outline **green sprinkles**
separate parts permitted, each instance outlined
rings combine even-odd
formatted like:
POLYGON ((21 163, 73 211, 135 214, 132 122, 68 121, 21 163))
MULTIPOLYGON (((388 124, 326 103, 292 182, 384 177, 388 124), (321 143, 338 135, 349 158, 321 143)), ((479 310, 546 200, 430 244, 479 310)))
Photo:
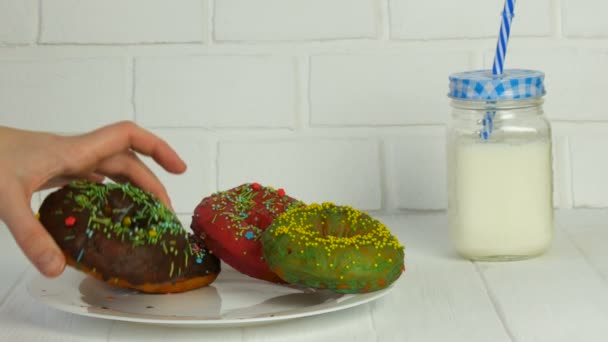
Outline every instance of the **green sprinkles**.
POLYGON ((120 184, 114 183, 100 184, 83 181, 74 181, 68 186, 74 191, 69 194, 77 204, 76 210, 89 210, 90 216, 88 221, 89 237, 96 231, 103 232, 108 239, 115 237, 124 241, 129 241, 135 247, 145 245, 156 245, 165 235, 181 235, 186 237, 187 233, 182 227, 176 216, 165 206, 160 203, 154 196, 130 184, 120 184), (124 198, 142 206, 136 212, 132 213, 131 217, 127 216, 133 205, 125 208, 112 208, 112 213, 119 213, 117 222, 113 222, 112 218, 106 216, 99 209, 108 206, 108 195, 115 190, 121 191, 124 198), (137 229, 142 226, 148 229, 137 229))
POLYGON ((235 229, 235 241, 240 237, 250 240, 259 240, 263 232, 256 224, 243 224, 241 223, 249 218, 249 214, 256 205, 256 196, 261 196, 261 202, 264 208, 273 215, 277 215, 281 212, 286 212, 305 205, 301 202, 290 198, 284 195, 284 190, 281 189, 277 190, 271 187, 264 187, 257 183, 248 183, 236 188, 225 191, 221 191, 214 194, 208 199, 202 202, 201 206, 211 205, 211 209, 215 213, 210 223, 215 223, 218 218, 224 218, 228 223, 226 229, 235 229))
MULTIPOLYGON (((164 205, 153 195, 130 184, 122 184, 114 183, 100 184, 84 181, 73 181, 68 186, 67 198, 72 199, 65 204, 74 204, 73 212, 86 212, 89 217, 86 225, 85 236, 90 239, 97 233, 108 239, 115 239, 128 243, 134 248, 141 246, 152 246, 161 245, 164 253, 172 258, 178 257, 180 253, 184 253, 184 265, 175 265, 175 260, 170 263, 169 278, 182 275, 182 266, 188 267, 190 260, 201 260, 206 253, 197 246, 192 247, 188 237, 188 232, 184 229, 174 213, 164 205), (125 200, 125 207, 112 208, 109 199, 110 195, 116 196, 116 192, 120 192, 125 200), (185 250, 178 248, 178 241, 185 241, 188 246, 185 250)), ((80 263, 86 251, 81 249, 76 258, 76 262, 80 263)), ((76 235, 71 234, 64 237, 66 241, 75 239, 76 235)), ((55 215, 64 215, 63 211, 56 211, 55 215)))

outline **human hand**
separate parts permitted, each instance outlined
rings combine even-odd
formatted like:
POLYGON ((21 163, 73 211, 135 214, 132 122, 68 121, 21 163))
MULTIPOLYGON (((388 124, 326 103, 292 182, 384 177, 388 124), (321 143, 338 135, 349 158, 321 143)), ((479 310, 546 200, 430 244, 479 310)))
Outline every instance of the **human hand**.
POLYGON ((22 251, 41 273, 49 277, 55 277, 62 273, 65 266, 65 259, 61 251, 52 238, 36 218, 30 207, 31 198, 34 192, 47 188, 62 186, 75 179, 84 179, 101 182, 106 176, 118 182, 128 181, 155 194, 161 201, 171 207, 170 201, 166 190, 159 180, 139 158, 135 152, 151 157, 170 173, 184 173, 186 165, 166 142, 131 122, 123 122, 106 126, 86 134, 75 136, 61 136, 53 134, 12 129, 0 126, 0 209, 0 219, 5 222, 22 251))

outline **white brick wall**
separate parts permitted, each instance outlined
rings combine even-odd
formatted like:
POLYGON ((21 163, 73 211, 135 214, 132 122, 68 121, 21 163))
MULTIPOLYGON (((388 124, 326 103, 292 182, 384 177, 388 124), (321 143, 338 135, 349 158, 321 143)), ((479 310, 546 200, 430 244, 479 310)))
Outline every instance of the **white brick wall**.
POLYGON ((10 44, 25 44, 33 42, 36 38, 38 25, 37 4, 37 0, 2 0, 0 3, 0 47, 3 43, 10 44))
POLYGON ((413 132, 401 138, 391 139, 387 142, 387 157, 388 183, 394 188, 389 190, 390 197, 389 201, 392 206, 403 209, 443 209, 447 207, 446 159, 445 154, 445 129, 424 129, 425 135, 413 132))
POLYGON ((608 193, 608 186, 604 180, 608 171, 608 158, 602 154, 598 154, 598 148, 605 151, 608 147, 608 140, 604 137, 591 135, 593 136, 580 137, 573 139, 571 143, 572 163, 572 179, 574 190, 574 202, 575 206, 588 207, 608 206, 608 201, 605 194, 608 193))
POLYGON ((41 41, 45 43, 101 43, 105 44, 130 43, 201 42, 204 37, 203 24, 206 2, 202 0, 178 0, 174 1, 160 0, 56 0, 46 1, 41 1, 42 20, 41 41))
POLYGON ((570 141, 567 136, 565 136, 560 133, 555 133, 554 129, 553 140, 553 158, 554 196, 554 206, 561 208, 570 208, 573 206, 572 177, 570 147, 570 141))
POLYGON ((445 76, 454 70, 467 70, 470 62, 466 52, 458 51, 447 54, 435 51, 425 51, 421 53, 410 53, 398 55, 364 55, 314 56, 311 61, 310 95, 311 99, 311 125, 391 125, 425 123, 444 123, 448 115, 448 100, 445 94, 445 76))
MULTIPOLYGON (((451 72, 491 66, 503 0, 482 1, 348 0, 108 0, 0 0, 0 124, 66 133, 86 131, 113 121, 132 119, 168 140, 190 165, 184 176, 170 176, 148 161, 165 184, 182 219, 189 222, 189 214, 201 198, 213 192, 253 180, 284 189, 305 201, 336 201, 368 210, 441 209, 446 208, 444 130, 448 115, 447 78, 451 72)), ((608 207, 608 113, 604 100, 608 87, 608 26, 605 15, 608 5, 599 0, 536 0, 518 2, 506 66, 541 69, 546 72, 548 92, 545 107, 554 129, 555 204, 560 207, 608 207)))
POLYGON ((568 37, 608 37, 608 23, 601 14, 608 12, 608 3, 603 1, 587 0, 562 0, 563 6, 562 12, 564 25, 564 35, 568 37))
MULTIPOLYGON (((441 39, 466 38, 495 37, 498 33, 497 23, 500 23, 500 16, 504 4, 504 0, 487 0, 483 1, 475 0, 443 1, 395 0, 389 0, 391 12, 391 25, 393 37, 400 39, 441 39)), ((548 36, 551 31, 551 1, 547 0, 517 1, 516 17, 512 32, 513 36, 527 35, 532 36, 548 36)))
POLYGON ((190 126, 213 127, 292 127, 296 109, 295 98, 295 75, 296 71, 294 60, 290 58, 259 56, 200 56, 196 57, 162 58, 142 58, 136 60, 136 86, 135 101, 137 119, 146 125, 160 127, 186 127, 190 126))
POLYGON ((356 38, 373 38, 376 34, 376 19, 378 2, 373 0, 277 0, 216 0, 215 5, 215 38, 220 41, 287 41, 356 38))
POLYGON ((343 204, 347 204, 364 209, 375 210, 381 208, 380 150, 377 141, 365 139, 309 139, 298 140, 277 140, 254 142, 250 141, 230 142, 220 142, 219 153, 218 185, 222 189, 233 187, 246 182, 257 182, 261 184, 284 188, 289 195, 307 202, 331 201, 343 204))
POLYGON ((23 128, 64 132, 89 130, 101 125, 130 118, 126 85, 126 64, 124 58, 68 59, 45 58, 41 59, 0 59, 0 122, 7 125, 23 128))
POLYGON ((571 134, 570 142, 572 187, 573 191, 573 204, 578 207, 608 207, 608 184, 605 180, 608 169, 608 156, 605 152, 608 148, 608 136, 605 134, 608 127, 605 123, 597 123, 595 125, 574 130, 571 134))

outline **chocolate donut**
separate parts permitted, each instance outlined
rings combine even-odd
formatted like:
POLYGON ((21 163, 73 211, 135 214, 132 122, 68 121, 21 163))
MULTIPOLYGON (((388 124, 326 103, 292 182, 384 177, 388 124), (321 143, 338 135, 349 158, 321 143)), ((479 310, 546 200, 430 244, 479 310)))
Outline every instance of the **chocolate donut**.
POLYGON ((208 248, 212 253, 237 270, 252 277, 273 282, 284 282, 275 273, 270 270, 263 258, 261 244, 259 240, 261 235, 277 216, 294 208, 304 206, 302 202, 286 195, 283 189, 276 190, 270 187, 265 187, 257 183, 250 183, 241 185, 232 189, 214 194, 203 199, 195 210, 191 228, 197 234, 204 240, 208 248))
POLYGON ((305 287, 325 288, 342 293, 358 293, 375 291, 385 288, 398 279, 404 270, 404 248, 382 223, 362 212, 347 206, 337 206, 331 203, 323 203, 297 208, 278 217, 262 235, 263 255, 271 270, 287 282, 305 287))
POLYGON ((176 216, 153 195, 129 184, 100 184, 78 181, 69 184, 47 196, 40 207, 39 214, 40 221, 63 251, 68 264, 96 278, 117 286, 131 288, 148 293, 168 293, 181 292, 204 286, 214 281, 220 271, 220 262, 216 257, 208 252, 199 238, 186 232, 181 225, 176 216))

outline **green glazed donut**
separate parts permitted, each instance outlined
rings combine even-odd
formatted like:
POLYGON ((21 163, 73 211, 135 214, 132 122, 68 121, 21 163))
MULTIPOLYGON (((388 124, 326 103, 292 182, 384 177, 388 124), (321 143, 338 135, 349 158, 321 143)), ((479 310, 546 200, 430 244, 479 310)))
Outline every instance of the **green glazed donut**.
POLYGON ((347 206, 340 206, 330 203, 323 203, 297 208, 280 215, 262 235, 261 239, 264 258, 272 271, 287 282, 301 286, 315 288, 325 288, 342 293, 362 293, 380 290, 387 287, 400 277, 405 269, 404 264, 404 248, 383 224, 362 212, 347 206))

